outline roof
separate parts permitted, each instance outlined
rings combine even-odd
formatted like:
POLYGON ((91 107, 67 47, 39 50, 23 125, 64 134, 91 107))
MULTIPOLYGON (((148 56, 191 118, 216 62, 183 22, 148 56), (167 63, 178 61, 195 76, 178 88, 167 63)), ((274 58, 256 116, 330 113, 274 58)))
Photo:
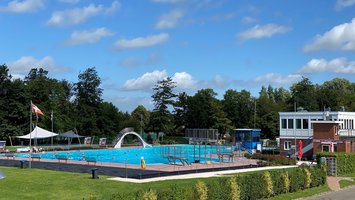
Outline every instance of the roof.
POLYGON ((30 133, 26 135, 21 136, 17 136, 17 138, 26 139, 40 139, 53 137, 58 135, 58 134, 51 132, 37 126, 36 126, 34 130, 30 133))
POLYGON ((68 131, 59 135, 59 136, 67 138, 78 138, 83 137, 85 136, 81 136, 77 134, 71 130, 69 131, 68 131))

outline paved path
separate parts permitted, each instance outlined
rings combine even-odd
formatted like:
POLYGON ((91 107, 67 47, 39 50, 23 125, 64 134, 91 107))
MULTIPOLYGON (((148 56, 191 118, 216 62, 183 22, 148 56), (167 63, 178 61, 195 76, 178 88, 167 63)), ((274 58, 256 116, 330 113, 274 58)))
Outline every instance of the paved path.
POLYGON ((355 199, 355 186, 353 187, 352 187, 342 190, 331 192, 326 193, 318 196, 307 198, 304 199, 307 200, 350 200, 355 199))
POLYGON ((339 182, 341 179, 340 177, 336 177, 328 176, 327 178, 327 182, 328 186, 332 191, 336 191, 340 190, 340 186, 339 182))

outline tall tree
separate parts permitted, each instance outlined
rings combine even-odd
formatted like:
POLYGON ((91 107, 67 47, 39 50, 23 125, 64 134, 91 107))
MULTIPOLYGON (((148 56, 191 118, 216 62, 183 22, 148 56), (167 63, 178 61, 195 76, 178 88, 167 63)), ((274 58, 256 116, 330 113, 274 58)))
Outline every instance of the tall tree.
POLYGON ((291 101, 289 105, 294 105, 292 104, 296 103, 297 107, 302 107, 307 110, 310 111, 319 111, 319 107, 317 103, 316 92, 316 88, 308 78, 303 77, 303 78, 300 82, 296 83, 291 86, 291 92, 292 96, 291 101))
POLYGON ((162 131, 168 134, 172 134, 174 129, 174 126, 173 117, 168 109, 174 105, 175 99, 177 95, 173 93, 173 89, 177 86, 176 85, 175 81, 174 83, 171 77, 168 77, 158 82, 153 89, 154 93, 152 96, 154 104, 154 108, 151 116, 150 125, 151 129, 155 131, 162 131))
POLYGON ((139 129, 135 129, 140 132, 142 131, 143 132, 148 129, 148 125, 150 120, 150 114, 148 110, 142 105, 138 105, 132 112, 131 115, 133 119, 139 123, 139 129))
POLYGON ((188 110, 189 100, 191 97, 189 96, 184 92, 183 92, 178 95, 177 100, 174 105, 174 119, 177 131, 176 129, 176 131, 181 133, 182 132, 183 132, 187 124, 187 114, 188 110))

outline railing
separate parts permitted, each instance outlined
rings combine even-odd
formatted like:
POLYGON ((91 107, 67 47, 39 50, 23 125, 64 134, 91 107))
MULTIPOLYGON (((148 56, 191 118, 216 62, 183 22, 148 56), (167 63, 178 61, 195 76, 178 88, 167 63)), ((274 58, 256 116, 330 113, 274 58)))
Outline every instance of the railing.
POLYGON ((353 130, 339 130, 338 134, 341 136, 346 137, 355 137, 355 130, 351 129, 353 130))

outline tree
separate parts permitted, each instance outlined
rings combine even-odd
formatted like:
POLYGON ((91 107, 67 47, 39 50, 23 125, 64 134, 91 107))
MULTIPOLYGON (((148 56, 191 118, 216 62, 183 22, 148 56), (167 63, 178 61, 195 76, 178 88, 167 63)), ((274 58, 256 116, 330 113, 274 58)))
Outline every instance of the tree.
POLYGON ((178 95, 177 100, 174 105, 174 119, 176 127, 178 132, 182 132, 183 131, 187 124, 187 114, 188 110, 189 100, 191 97, 189 96, 184 92, 183 92, 178 95))
POLYGON ((294 105, 292 104, 296 103, 297 107, 302 107, 307 110, 310 111, 318 111, 319 107, 317 103, 316 92, 316 88, 308 78, 303 77, 303 78, 300 82, 296 83, 291 86, 291 92, 292 96, 291 101, 288 105, 294 105))
POLYGON ((344 106, 348 107, 347 99, 352 96, 351 95, 351 84, 348 80, 339 78, 336 78, 330 81, 325 81, 320 87, 319 85, 318 96, 319 107, 321 108, 328 107, 332 109, 333 110, 338 110, 340 106, 344 106))
POLYGON ((131 115, 134 120, 138 122, 140 126, 139 127, 139 131, 142 127, 142 132, 144 132, 144 130, 147 130, 150 118, 150 114, 148 110, 142 105, 139 105, 132 111, 131 115))
POLYGON ((154 108, 152 113, 151 116, 150 126, 152 130, 157 131, 162 131, 168 134, 172 134, 174 127, 173 118, 168 108, 173 106, 175 101, 176 96, 177 95, 173 93, 173 90, 176 86, 171 77, 168 77, 158 82, 153 89, 154 93, 152 96, 154 104, 154 108))

